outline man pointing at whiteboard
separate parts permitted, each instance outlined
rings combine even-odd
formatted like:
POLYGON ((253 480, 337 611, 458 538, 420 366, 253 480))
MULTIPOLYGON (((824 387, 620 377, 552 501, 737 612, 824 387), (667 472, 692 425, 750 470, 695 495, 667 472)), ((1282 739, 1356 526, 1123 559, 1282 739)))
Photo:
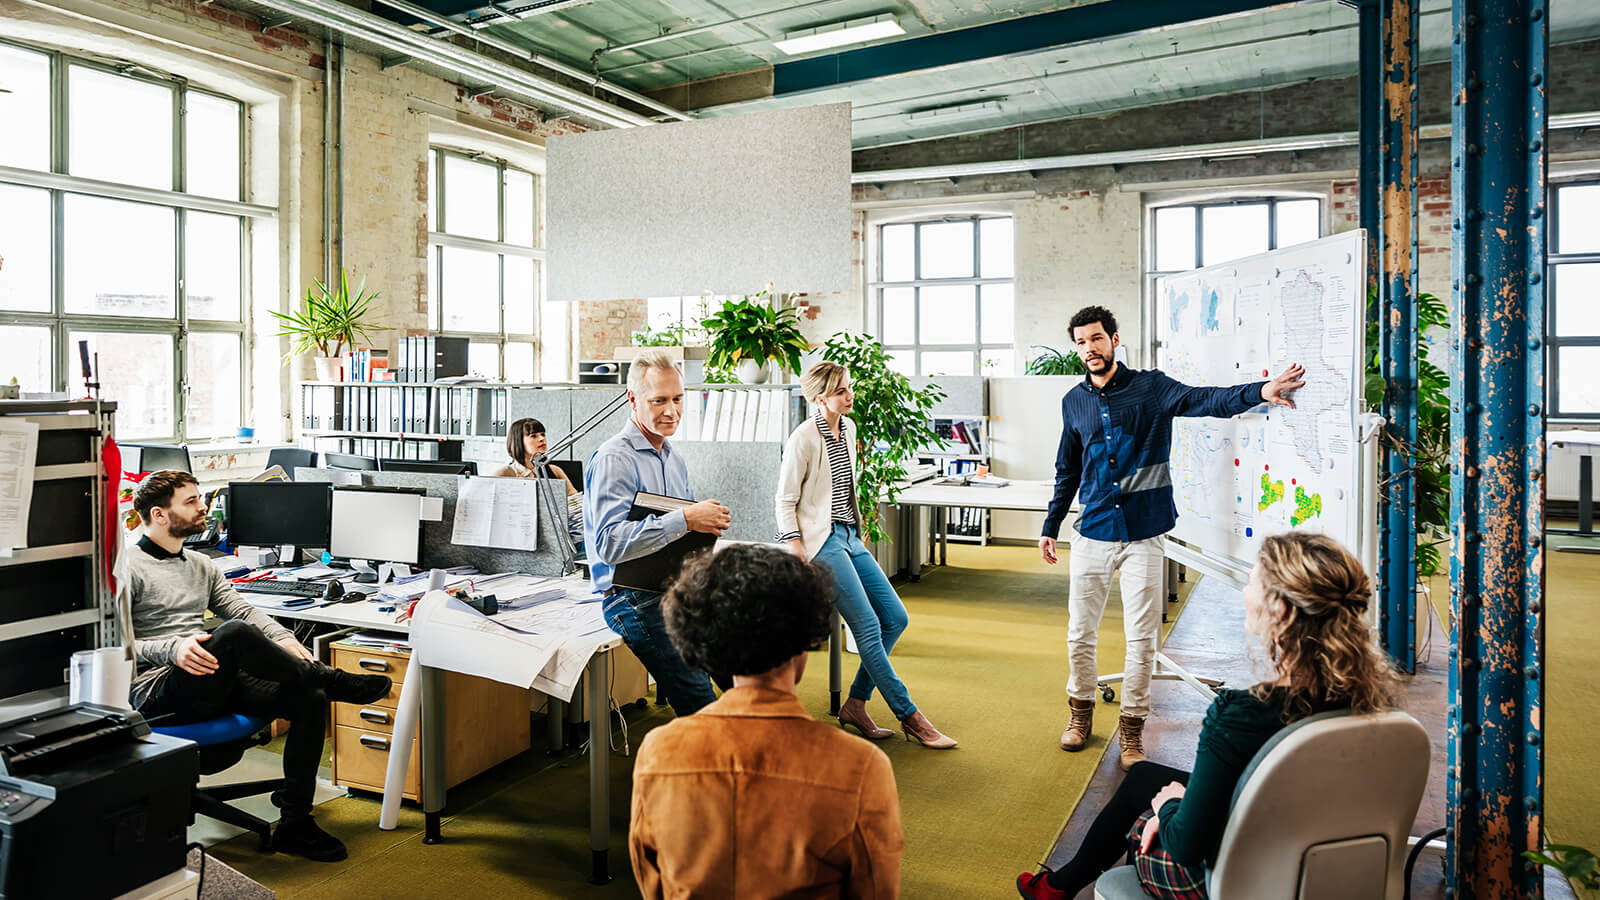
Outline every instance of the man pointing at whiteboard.
POLYGON ((1113 358, 1120 341, 1115 317, 1102 306, 1089 306, 1077 312, 1069 322, 1069 334, 1089 374, 1062 397, 1063 427, 1057 455, 1054 496, 1048 508, 1039 547, 1043 560, 1056 564, 1056 539, 1074 497, 1081 493, 1081 512, 1070 540, 1068 724, 1061 737, 1062 750, 1081 751, 1091 735, 1097 673, 1096 642, 1113 575, 1120 567, 1126 651, 1120 724, 1120 764, 1124 770, 1145 758, 1141 734, 1149 709, 1149 687, 1161 622, 1165 534, 1177 520, 1169 470, 1172 417, 1232 417, 1265 402, 1294 408, 1288 394, 1303 385, 1304 367, 1295 363, 1273 380, 1226 387, 1194 387, 1181 384, 1158 370, 1134 371, 1113 358))

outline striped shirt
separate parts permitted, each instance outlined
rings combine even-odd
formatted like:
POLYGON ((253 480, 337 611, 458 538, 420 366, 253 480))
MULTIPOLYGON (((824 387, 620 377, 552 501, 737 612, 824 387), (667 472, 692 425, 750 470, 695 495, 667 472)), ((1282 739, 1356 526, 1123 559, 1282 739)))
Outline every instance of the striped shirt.
MULTIPOLYGON (((842 427, 839 434, 832 434, 822 414, 819 410, 814 414, 813 421, 823 439, 831 475, 831 516, 833 521, 851 525, 857 525, 853 500, 855 492, 854 480, 849 458, 849 449, 842 427)), ((801 534, 797 530, 780 535, 777 539, 780 543, 801 539, 801 534)))

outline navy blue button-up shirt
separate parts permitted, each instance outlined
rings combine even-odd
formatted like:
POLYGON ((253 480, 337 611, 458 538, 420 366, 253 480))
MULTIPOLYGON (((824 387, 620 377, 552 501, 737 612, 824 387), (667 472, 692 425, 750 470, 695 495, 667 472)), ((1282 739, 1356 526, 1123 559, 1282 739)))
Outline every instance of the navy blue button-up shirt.
POLYGON ((1062 397, 1062 429, 1056 465, 1055 491, 1046 515, 1042 536, 1056 538, 1073 499, 1081 491, 1081 513, 1077 525, 1079 533, 1094 540, 1121 542, 1140 540, 1167 533, 1177 521, 1169 468, 1172 417, 1232 417, 1261 404, 1264 381, 1228 387, 1193 387, 1178 382, 1158 370, 1138 371, 1119 363, 1105 389, 1095 387, 1088 375, 1062 397))

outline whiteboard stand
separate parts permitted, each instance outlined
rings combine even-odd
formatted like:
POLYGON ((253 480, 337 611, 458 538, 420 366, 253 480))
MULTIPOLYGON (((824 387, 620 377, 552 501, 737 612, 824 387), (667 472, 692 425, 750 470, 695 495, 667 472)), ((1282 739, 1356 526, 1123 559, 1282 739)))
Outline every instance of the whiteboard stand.
MULTIPOLYGON (((1151 677, 1151 681, 1183 681, 1209 700, 1216 698, 1215 689, 1224 685, 1224 680, 1193 674, 1176 663, 1161 650, 1165 642, 1158 630, 1158 644, 1154 668, 1151 677)), ((1116 690, 1111 686, 1125 681, 1125 673, 1119 672, 1113 674, 1098 676, 1096 685, 1104 702, 1114 702, 1116 690)), ((1177 571, 1181 565, 1170 558, 1164 568, 1167 594, 1169 599, 1176 595, 1177 571)), ((1163 608, 1163 622, 1168 620, 1163 608)))

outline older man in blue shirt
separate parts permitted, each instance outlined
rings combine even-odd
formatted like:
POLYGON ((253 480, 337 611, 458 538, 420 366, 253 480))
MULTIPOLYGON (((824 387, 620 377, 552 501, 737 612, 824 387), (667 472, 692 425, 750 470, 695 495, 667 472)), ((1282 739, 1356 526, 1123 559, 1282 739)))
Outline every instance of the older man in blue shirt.
POLYGON ((585 472, 584 524, 593 588, 604 596, 603 617, 646 667, 679 716, 691 714, 716 699, 708 675, 687 665, 667 637, 660 605, 661 593, 614 586, 611 579, 617 564, 654 553, 693 530, 720 536, 731 523, 731 511, 715 499, 701 501, 667 514, 631 521, 627 518, 638 491, 694 500, 686 463, 668 441, 681 422, 684 393, 682 379, 672 359, 661 351, 644 351, 631 362, 627 393, 633 414, 620 432, 596 449, 585 472))

